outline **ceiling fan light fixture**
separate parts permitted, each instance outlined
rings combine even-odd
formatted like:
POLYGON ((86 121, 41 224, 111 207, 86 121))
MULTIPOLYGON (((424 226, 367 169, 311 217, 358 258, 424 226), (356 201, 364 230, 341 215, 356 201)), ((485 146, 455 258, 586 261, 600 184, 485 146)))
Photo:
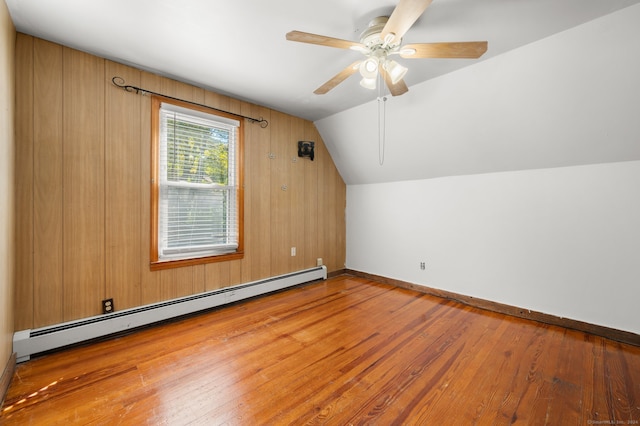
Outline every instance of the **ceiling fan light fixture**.
POLYGON ((360 84, 363 87, 370 90, 375 90, 376 88, 376 78, 367 78, 365 77, 361 79, 360 84))
POLYGON ((419 18, 433 0, 400 0, 389 16, 379 16, 371 20, 360 36, 359 42, 299 31, 291 31, 285 35, 287 40, 336 48, 358 51, 364 55, 363 59, 355 61, 313 92, 317 94, 324 94, 331 90, 350 76, 359 71, 362 78, 360 85, 374 90, 378 84, 381 89, 387 86, 391 95, 398 96, 407 92, 408 88, 403 79, 407 72, 407 68, 390 59, 393 54, 406 58, 478 58, 486 52, 488 41, 461 42, 417 43, 403 46, 403 37, 419 18))
POLYGON ((403 79, 406 74, 408 70, 407 68, 392 60, 385 61, 384 67, 388 74, 391 80, 392 84, 396 84, 403 79))
POLYGON ((377 76, 378 70, 378 59, 370 57, 363 61, 360 65, 359 69, 360 73, 364 79, 373 79, 377 76))

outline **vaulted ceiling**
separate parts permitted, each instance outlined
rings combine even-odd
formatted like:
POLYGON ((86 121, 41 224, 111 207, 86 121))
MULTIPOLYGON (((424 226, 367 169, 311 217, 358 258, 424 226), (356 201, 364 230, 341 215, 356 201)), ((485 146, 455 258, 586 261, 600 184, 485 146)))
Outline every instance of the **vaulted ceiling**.
MULTIPOLYGON (((183 0, 57 0, 44 2, 40 0, 7 0, 11 16, 19 31, 210 89, 312 120, 316 120, 374 99, 377 93, 359 87, 356 75, 327 95, 315 95, 312 91, 362 55, 357 52, 292 42, 285 39, 285 34, 293 29, 356 41, 371 19, 392 12, 398 0, 278 0, 274 1, 252 0, 231 1, 183 0)), ((434 0, 425 13, 406 34, 404 43, 487 40, 489 48, 482 61, 635 3, 639 0, 434 0)), ((408 87, 478 61, 462 59, 403 60, 410 69, 406 79, 408 87)))
MULTIPOLYGON (((494 68, 481 68, 484 62, 501 61, 504 56, 609 14, 637 4, 640 0, 435 0, 405 35, 403 43, 487 40, 489 49, 480 59, 397 59, 410 69, 405 78, 410 92, 387 102, 387 168, 371 171, 371 167, 379 167, 379 144, 376 102, 379 93, 360 87, 357 76, 351 77, 325 95, 315 95, 312 91, 362 55, 354 51, 286 41, 285 33, 296 30, 356 41, 371 19, 392 13, 398 0, 249 0, 227 1, 193 0, 54 0, 6 0, 11 16, 18 31, 45 39, 251 102, 315 121, 348 183, 363 183, 571 164, 571 161, 527 162, 536 142, 524 137, 527 147, 508 157, 510 149, 495 128, 481 130, 482 136, 471 147, 461 143, 470 133, 460 134, 461 128, 452 128, 453 138, 444 137, 442 129, 431 135, 431 142, 412 150, 411 139, 419 140, 426 120, 419 112, 423 110, 451 125, 456 121, 450 117, 439 117, 437 106, 423 103, 425 97, 442 102, 444 107, 453 108, 446 100, 454 98, 461 102, 481 102, 491 97, 467 99, 471 95, 457 91, 461 85, 472 91, 474 86, 464 83, 474 79, 472 72, 448 85, 449 94, 438 89, 438 83, 450 81, 447 76, 475 67, 486 80, 494 68), (401 110, 411 117, 411 122, 393 116, 401 110), (416 151, 430 160, 416 164, 416 151), (495 150, 505 150, 508 156, 495 157, 495 150), (388 148, 394 142, 397 149, 388 148)), ((593 62, 597 62, 601 52, 593 50, 593 62)), ((534 49, 533 59, 544 54, 534 49)), ((463 111, 461 117, 468 121, 469 113, 463 111)), ((531 69, 541 65, 532 61, 531 69)), ((554 156, 552 150, 541 155, 554 156)), ((496 121, 501 117, 485 117, 496 121)))

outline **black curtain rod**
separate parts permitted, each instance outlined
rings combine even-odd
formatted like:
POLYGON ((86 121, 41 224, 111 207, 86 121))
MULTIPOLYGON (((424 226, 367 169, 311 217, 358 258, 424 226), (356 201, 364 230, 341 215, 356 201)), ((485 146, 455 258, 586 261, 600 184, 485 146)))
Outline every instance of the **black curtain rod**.
POLYGON ((189 101, 147 90, 137 87, 125 84, 125 80, 121 77, 116 76, 112 78, 112 83, 116 86, 123 89, 128 92, 132 92, 143 95, 150 94, 160 96, 166 98, 183 102, 217 111, 234 115, 248 120, 253 123, 258 123, 261 128, 266 128, 269 124, 267 120, 261 117, 258 119, 234 113, 213 107, 189 101))

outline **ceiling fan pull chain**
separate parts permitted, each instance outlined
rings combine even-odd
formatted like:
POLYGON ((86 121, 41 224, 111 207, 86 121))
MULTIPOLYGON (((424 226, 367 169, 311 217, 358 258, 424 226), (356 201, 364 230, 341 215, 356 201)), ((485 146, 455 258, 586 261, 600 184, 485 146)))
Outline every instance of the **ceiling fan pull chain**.
POLYGON ((378 99, 378 128, 379 150, 379 164, 382 166, 384 163, 385 147, 386 131, 385 133, 386 121, 386 103, 387 99, 385 95, 384 97, 378 99))
POLYGON ((382 77, 380 74, 378 77, 379 81, 378 88, 378 129, 379 151, 379 163, 381 167, 384 163, 385 145, 385 140, 386 134, 385 130, 386 124, 386 104, 387 98, 385 94, 385 86, 382 81, 382 77))

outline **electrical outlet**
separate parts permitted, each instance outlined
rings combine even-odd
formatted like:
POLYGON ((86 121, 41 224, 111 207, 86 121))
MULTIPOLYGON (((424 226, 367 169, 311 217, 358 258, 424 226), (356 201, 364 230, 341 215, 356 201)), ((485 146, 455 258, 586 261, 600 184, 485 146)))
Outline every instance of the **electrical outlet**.
POLYGON ((323 264, 323 259, 321 258, 317 258, 317 266, 322 266, 323 264))
POLYGON ((421 270, 425 270, 426 268, 426 262, 420 262, 420 268, 421 270))
POLYGON ((106 299, 102 301, 102 308, 103 314, 108 314, 113 312, 114 310, 114 305, 113 300, 111 297, 110 299, 106 299))
POLYGON ((291 256, 296 256, 296 247, 291 247, 291 256))

